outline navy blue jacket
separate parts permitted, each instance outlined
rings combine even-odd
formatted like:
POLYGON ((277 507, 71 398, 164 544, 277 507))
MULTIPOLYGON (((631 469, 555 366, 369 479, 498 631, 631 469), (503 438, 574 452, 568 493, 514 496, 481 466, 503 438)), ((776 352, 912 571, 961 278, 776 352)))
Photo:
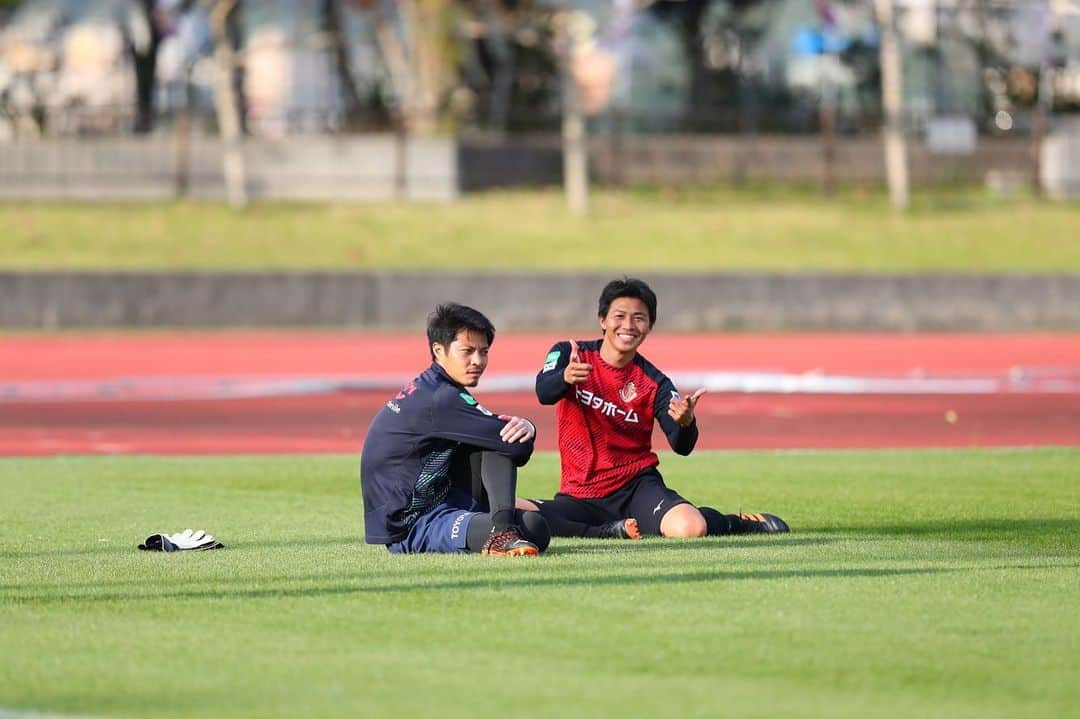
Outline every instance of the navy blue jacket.
POLYGON ((507 443, 498 436, 506 423, 477 402, 466 388, 453 381, 438 364, 433 364, 405 387, 375 415, 366 437, 361 459, 361 484, 364 506, 365 540, 372 544, 387 544, 402 540, 419 517, 444 500, 453 482, 450 472, 455 453, 477 448, 494 451, 509 458, 515 466, 523 466, 533 453, 534 441, 507 443))

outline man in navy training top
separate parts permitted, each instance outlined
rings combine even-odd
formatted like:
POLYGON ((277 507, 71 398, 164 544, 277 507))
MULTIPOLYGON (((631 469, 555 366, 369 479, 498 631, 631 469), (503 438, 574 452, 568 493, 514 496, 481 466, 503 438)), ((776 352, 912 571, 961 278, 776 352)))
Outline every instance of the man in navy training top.
POLYGON ((532 455, 536 430, 532 422, 516 416, 496 415, 477 402, 468 389, 476 386, 487 365, 489 348, 494 338, 494 325, 479 311, 462 305, 450 303, 438 306, 428 319, 427 334, 433 363, 380 409, 369 428, 361 458, 361 484, 365 515, 365 538, 369 544, 383 544, 393 553, 450 553, 473 552, 498 556, 535 556, 546 548, 551 538, 546 523, 538 513, 524 513, 514 508, 517 468, 525 464, 532 455))
POLYGON ((657 468, 660 460, 650 445, 654 420, 658 422, 676 454, 689 455, 699 436, 694 410, 705 390, 683 397, 668 378, 637 351, 655 325, 657 302, 655 292, 641 279, 625 278, 607 283, 599 297, 598 317, 603 334, 600 340, 559 342, 552 347, 535 381, 536 396, 543 405, 555 404, 561 465, 560 491, 550 500, 518 500, 517 507, 528 510, 539 509, 554 536, 604 537, 600 529, 617 521, 621 529, 617 536, 636 540, 641 534, 683 538, 731 534, 788 532, 788 524, 772 514, 723 514, 711 507, 697 507, 666 486, 657 468))

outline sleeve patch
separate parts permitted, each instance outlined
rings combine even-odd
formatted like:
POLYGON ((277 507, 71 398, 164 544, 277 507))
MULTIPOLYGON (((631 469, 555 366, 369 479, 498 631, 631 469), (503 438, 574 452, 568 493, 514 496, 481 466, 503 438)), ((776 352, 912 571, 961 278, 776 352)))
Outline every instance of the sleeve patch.
POLYGON ((463 391, 458 394, 464 402, 471 407, 473 407, 481 413, 487 416, 494 416, 493 412, 492 412, 479 403, 472 395, 465 391, 463 391))
POLYGON ((546 372, 553 370, 556 366, 561 355, 561 351, 557 350, 549 352, 545 360, 542 371, 546 372))

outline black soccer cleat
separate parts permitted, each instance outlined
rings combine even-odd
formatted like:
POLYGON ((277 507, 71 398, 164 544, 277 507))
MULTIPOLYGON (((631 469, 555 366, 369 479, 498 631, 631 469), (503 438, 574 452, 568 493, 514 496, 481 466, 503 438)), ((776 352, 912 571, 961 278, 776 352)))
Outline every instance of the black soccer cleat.
POLYGON ((511 528, 501 532, 493 531, 481 549, 481 554, 491 556, 507 556, 511 557, 522 556, 536 556, 540 553, 537 545, 523 538, 517 528, 511 528))
POLYGON ((617 520, 601 525, 597 537, 603 539, 618 539, 637 540, 641 538, 641 534, 638 525, 637 520, 633 518, 628 518, 617 520))
POLYGON ((739 526, 734 533, 742 534, 761 533, 789 533, 790 529, 787 523, 776 515, 765 513, 740 513, 736 515, 739 522, 739 526))

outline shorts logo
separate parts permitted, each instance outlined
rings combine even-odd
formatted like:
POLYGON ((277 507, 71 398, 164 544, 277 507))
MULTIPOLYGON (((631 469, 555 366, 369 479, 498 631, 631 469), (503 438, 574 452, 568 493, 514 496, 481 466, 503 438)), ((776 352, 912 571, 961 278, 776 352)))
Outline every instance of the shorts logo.
POLYGON ((562 353, 558 350, 553 350, 546 357, 542 370, 544 373, 555 368, 562 353))
POLYGON ((463 512, 456 517, 452 525, 451 532, 451 539, 456 539, 460 536, 463 522, 471 514, 468 512, 463 512))
POLYGON ((619 390, 619 396, 624 402, 628 403, 634 400, 637 396, 637 389, 635 383, 630 380, 623 388, 619 390))

